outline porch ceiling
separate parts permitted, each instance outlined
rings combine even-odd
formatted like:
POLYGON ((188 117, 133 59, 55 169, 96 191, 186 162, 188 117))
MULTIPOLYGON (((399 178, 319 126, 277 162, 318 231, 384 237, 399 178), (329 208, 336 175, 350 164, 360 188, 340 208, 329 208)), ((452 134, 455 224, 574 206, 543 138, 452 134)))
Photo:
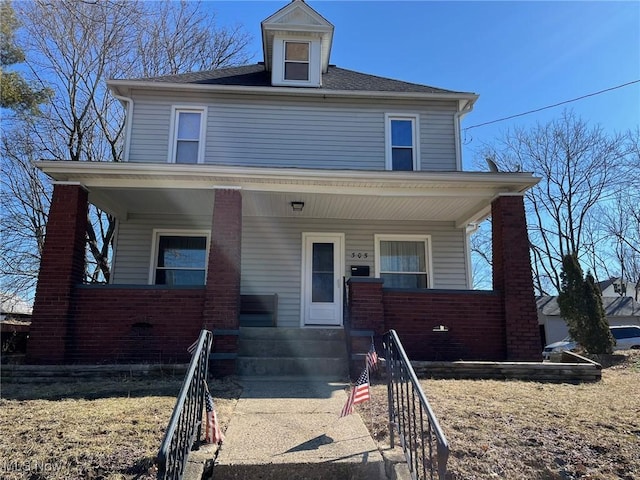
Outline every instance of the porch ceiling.
POLYGON ((539 181, 531 173, 491 172, 408 172, 323 170, 229 167, 197 165, 61 162, 39 162, 38 166, 55 181, 79 183, 88 189, 92 203, 121 218, 134 214, 211 215, 215 188, 239 188, 242 192, 244 216, 399 220, 451 221, 460 227, 488 216, 491 202, 496 196, 503 194, 521 194, 539 181), (291 201, 303 201, 305 205, 302 212, 292 212, 291 201))

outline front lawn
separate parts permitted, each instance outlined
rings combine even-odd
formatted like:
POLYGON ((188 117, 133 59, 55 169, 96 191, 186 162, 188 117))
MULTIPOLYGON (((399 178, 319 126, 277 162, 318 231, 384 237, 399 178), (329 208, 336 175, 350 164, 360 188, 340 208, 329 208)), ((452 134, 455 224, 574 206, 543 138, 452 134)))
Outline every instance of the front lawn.
MULTIPOLYGON (((1 389, 0 414, 0 478, 8 480, 117 479, 155 479, 154 459, 157 453, 182 383, 182 377, 166 379, 137 379, 98 381, 49 385, 29 384, 3 384, 1 389)), ((235 382, 210 382, 220 421, 225 428, 240 391, 235 382)))
MULTIPOLYGON (((422 380, 421 384, 452 447, 448 468, 450 480, 499 479, 555 480, 586 479, 593 480, 640 479, 640 352, 630 351, 626 363, 603 370, 601 382, 573 385, 515 381, 475 380, 422 380)), ((360 415, 380 443, 388 443, 386 385, 375 385, 372 389, 372 401, 359 406, 360 415)))

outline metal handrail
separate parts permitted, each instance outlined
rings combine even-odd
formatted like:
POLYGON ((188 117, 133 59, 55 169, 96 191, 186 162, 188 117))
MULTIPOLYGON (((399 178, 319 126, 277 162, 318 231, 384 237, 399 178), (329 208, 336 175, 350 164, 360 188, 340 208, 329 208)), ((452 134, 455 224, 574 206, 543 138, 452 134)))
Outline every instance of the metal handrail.
POLYGON ((157 457, 158 473, 156 478, 161 479, 181 480, 184 474, 189 454, 201 434, 205 392, 209 357, 213 336, 211 331, 202 330, 199 337, 197 347, 192 356, 188 371, 184 380, 169 423, 157 457))
POLYGON ((343 286, 343 326, 345 333, 345 337, 347 356, 348 362, 351 362, 352 351, 351 338, 351 324, 349 302, 349 290, 347 286, 347 281, 345 277, 343 277, 342 288, 343 286))
POLYGON ((387 377, 390 438, 391 447, 395 447, 395 434, 398 433, 400 445, 403 449, 413 480, 433 479, 436 471, 440 480, 444 480, 446 475, 446 466, 450 451, 447 440, 431 407, 419 383, 416 375, 396 332, 391 330, 385 334, 384 343, 387 377), (436 445, 436 452, 434 457, 434 440, 436 445))

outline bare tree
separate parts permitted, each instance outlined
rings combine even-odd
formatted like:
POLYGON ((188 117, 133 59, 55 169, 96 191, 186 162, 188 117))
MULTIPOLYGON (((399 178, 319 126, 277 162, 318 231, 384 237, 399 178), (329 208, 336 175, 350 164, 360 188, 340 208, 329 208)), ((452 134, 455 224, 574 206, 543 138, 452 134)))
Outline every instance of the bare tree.
POLYGON ((631 281, 636 284, 636 292, 631 292, 637 301, 640 297, 640 176, 640 128, 628 133, 626 145, 626 154, 621 163, 620 174, 620 182, 624 188, 610 201, 601 206, 599 216, 603 228, 603 232, 613 259, 608 265, 614 265, 615 271, 610 273, 609 276, 621 277, 624 281, 631 281))
MULTIPOLYGON (((39 159, 83 161, 121 161, 123 149, 124 112, 120 103, 106 89, 106 79, 184 73, 195 69, 221 67, 247 60, 246 48, 250 37, 239 27, 217 29, 212 15, 207 15, 199 2, 148 2, 133 0, 76 1, 72 0, 36 0, 17 4, 16 11, 24 27, 24 38, 29 80, 54 93, 51 101, 41 107, 41 116, 12 120, 11 130, 30 132, 20 141, 3 141, 3 200, 15 218, 2 223, 3 243, 17 245, 25 234, 34 235, 32 245, 37 245, 47 218, 39 209, 48 205, 48 190, 31 162, 36 151, 39 159), (21 227, 30 221, 38 226, 30 234, 21 227)), ((104 212, 91 208, 87 234, 88 266, 86 277, 89 282, 110 281, 110 249, 115 229, 115 219, 104 212)), ((2 255, 0 270, 25 281, 8 283, 32 289, 35 280, 33 265, 38 263, 40 251, 26 247, 22 249, 12 248, 2 255)))
POLYGON ((506 171, 530 171, 542 177, 541 183, 527 192, 527 208, 534 274, 534 284, 539 294, 547 294, 560 289, 561 281, 559 274, 563 256, 574 253, 592 265, 590 258, 597 250, 593 237, 586 234, 597 205, 610 199, 622 186, 616 169, 625 155, 623 136, 619 135, 606 135, 600 127, 592 127, 569 111, 565 111, 560 118, 543 125, 539 125, 529 130, 518 128, 508 132, 495 146, 488 148, 485 154, 506 171))
POLYGON ((250 60, 251 56, 247 51, 251 38, 240 25, 231 27, 217 25, 214 13, 202 11, 196 3, 181 0, 179 9, 169 2, 156 5, 154 11, 145 16, 144 25, 139 30, 136 41, 141 70, 136 74, 146 77, 165 75, 173 75, 194 70, 207 70, 244 64, 250 60))
POLYGON ((2 172, 0 176, 2 215, 0 215, 0 235, 2 246, 0 250, 0 274, 2 278, 2 292, 16 294, 28 298, 25 294, 36 282, 44 239, 46 221, 49 204, 47 191, 40 172, 33 168, 32 161, 36 159, 37 153, 29 139, 29 130, 24 128, 18 129, 3 129, 0 146, 0 155, 2 159, 2 172))

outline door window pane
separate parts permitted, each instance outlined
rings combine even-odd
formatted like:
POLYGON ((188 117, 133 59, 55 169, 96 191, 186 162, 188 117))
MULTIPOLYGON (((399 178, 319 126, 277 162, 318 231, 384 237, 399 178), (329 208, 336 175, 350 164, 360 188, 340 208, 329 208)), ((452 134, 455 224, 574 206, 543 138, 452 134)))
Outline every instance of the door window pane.
POLYGON ((312 255, 312 302, 333 302, 334 300, 334 243, 314 243, 312 255))

